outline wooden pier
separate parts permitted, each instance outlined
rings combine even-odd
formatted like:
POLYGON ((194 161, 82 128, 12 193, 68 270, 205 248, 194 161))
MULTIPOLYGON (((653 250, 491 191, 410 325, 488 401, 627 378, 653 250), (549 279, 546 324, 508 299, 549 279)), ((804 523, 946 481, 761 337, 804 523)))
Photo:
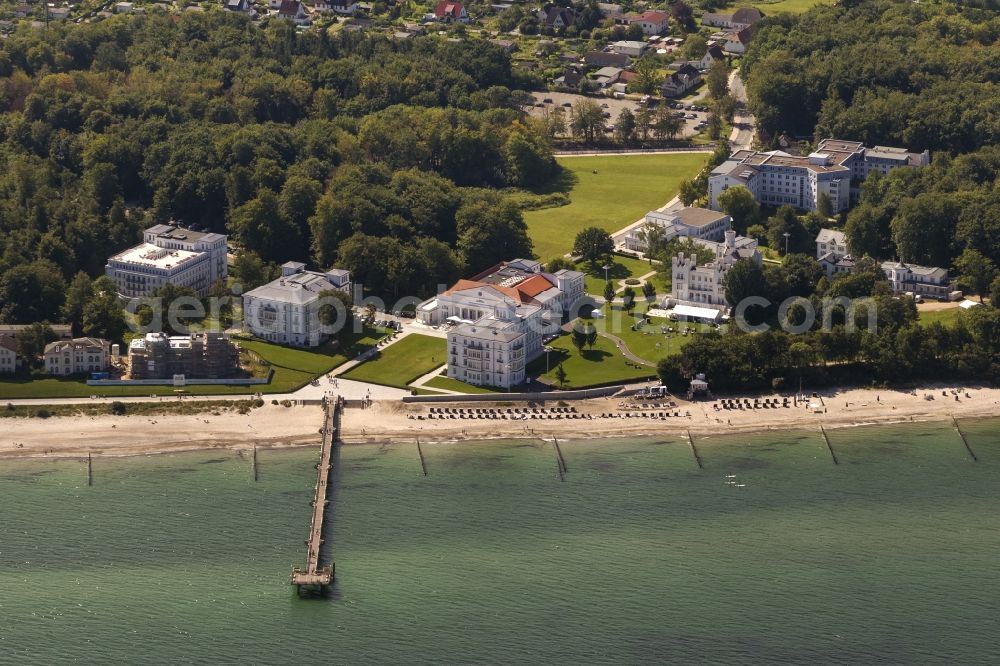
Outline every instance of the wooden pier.
POLYGON ((317 480, 314 491, 313 509, 309 537, 306 542, 308 549, 305 569, 293 568, 290 582, 297 587, 299 596, 325 596, 333 580, 334 568, 332 563, 321 567, 320 556, 321 547, 324 542, 323 531, 325 510, 329 501, 328 497, 332 464, 333 448, 338 437, 343 400, 339 396, 332 402, 328 399, 324 404, 324 425, 322 431, 320 461, 317 467, 317 480))

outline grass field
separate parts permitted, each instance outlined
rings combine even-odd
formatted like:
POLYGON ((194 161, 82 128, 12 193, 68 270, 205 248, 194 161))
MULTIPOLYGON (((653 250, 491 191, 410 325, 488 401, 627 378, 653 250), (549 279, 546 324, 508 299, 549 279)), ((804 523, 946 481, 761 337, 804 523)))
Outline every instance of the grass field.
POLYGON ((918 323, 927 325, 938 322, 946 326, 954 326, 958 320, 962 309, 957 306, 945 309, 927 310, 918 310, 918 323))
POLYGON ((440 376, 442 377, 435 377, 424 385, 429 388, 436 388, 470 394, 481 394, 498 392, 491 388, 472 385, 452 378, 440 376))
POLYGON ((346 372, 343 377, 348 379, 408 389, 408 384, 446 362, 447 345, 445 339, 423 335, 412 334, 387 347, 372 358, 346 372))
POLYGON ((626 360, 611 341, 600 337, 592 349, 585 349, 580 353, 573 346, 569 335, 564 335, 548 344, 554 351, 549 354, 549 373, 545 372, 546 362, 544 354, 529 365, 528 374, 533 377, 544 377, 554 383, 556 378, 556 368, 561 362, 566 375, 565 389, 574 389, 631 381, 655 375, 655 368, 647 367, 636 368, 632 365, 627 364, 626 360))
MULTIPOLYGON (((656 266, 651 266, 647 261, 618 255, 614 255, 609 265, 611 269, 606 273, 615 288, 619 289, 618 281, 633 277, 638 277, 656 270, 656 266)), ((582 262, 577 265, 577 269, 585 273, 585 291, 590 294, 603 295, 605 282, 605 272, 602 264, 591 268, 588 262, 582 262)), ((641 287, 633 287, 638 291, 641 287)))
MULTIPOLYGON (((344 347, 340 350, 329 344, 313 349, 290 348, 257 340, 239 340, 240 346, 253 351, 270 364, 273 374, 270 382, 265 385, 207 385, 189 384, 183 390, 189 395, 264 394, 291 392, 305 385, 315 377, 327 372, 372 346, 386 333, 383 329, 366 328, 360 334, 346 333, 344 337, 344 347)), ((34 379, 17 378, 0 380, 0 399, 86 397, 93 395, 104 396, 128 396, 175 395, 174 386, 89 386, 79 377, 67 378, 46 377, 34 379)))
POLYGON ((536 255, 544 262, 570 251, 577 233, 586 227, 595 226, 613 232, 637 220, 647 212, 663 205, 675 195, 682 180, 694 177, 707 161, 708 152, 701 154, 617 155, 590 157, 560 157, 559 162, 568 172, 570 205, 524 212, 536 255))
POLYGON ((780 0, 776 2, 739 2, 733 6, 733 9, 740 6, 752 6, 757 8, 766 15, 770 15, 783 12, 787 12, 796 14, 804 12, 816 6, 834 4, 832 0, 780 0))

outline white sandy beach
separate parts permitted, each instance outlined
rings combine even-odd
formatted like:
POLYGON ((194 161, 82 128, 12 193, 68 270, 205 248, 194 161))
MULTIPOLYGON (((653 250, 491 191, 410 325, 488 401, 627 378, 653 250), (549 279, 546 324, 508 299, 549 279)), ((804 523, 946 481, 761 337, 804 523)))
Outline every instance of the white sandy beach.
MULTIPOLYGON (((518 437, 555 437, 563 439, 693 433, 699 435, 822 427, 835 428, 871 424, 1000 416, 1000 388, 960 388, 957 401, 951 387, 935 386, 915 391, 853 389, 820 393, 825 413, 815 413, 806 407, 745 410, 715 410, 715 401, 677 402, 681 416, 660 420, 641 418, 601 418, 601 414, 622 413, 620 398, 567 402, 589 418, 566 420, 426 420, 430 406, 488 408, 490 403, 405 404, 398 401, 375 401, 370 408, 349 407, 343 415, 341 437, 345 444, 392 441, 446 441, 518 437)), ((248 414, 133 416, 92 416, 3 419, 0 437, 0 457, 27 456, 135 455, 210 448, 248 449, 252 447, 276 447, 318 444, 322 413, 318 406, 286 407, 267 405, 248 414)))

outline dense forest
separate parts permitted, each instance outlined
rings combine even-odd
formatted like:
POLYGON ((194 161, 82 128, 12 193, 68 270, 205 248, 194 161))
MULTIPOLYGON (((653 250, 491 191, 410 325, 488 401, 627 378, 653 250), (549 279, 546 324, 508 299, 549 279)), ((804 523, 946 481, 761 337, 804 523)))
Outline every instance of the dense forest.
POLYGON ((815 8, 801 15, 779 14, 767 17, 757 28, 741 67, 747 76, 747 92, 762 136, 770 140, 783 131, 795 136, 833 136, 861 141, 868 145, 897 145, 920 151, 962 153, 1000 142, 1000 117, 996 113, 996 102, 1000 97, 1000 16, 996 12, 952 5, 881 0, 815 8))
POLYGON ((424 294, 463 271, 531 250, 521 213, 498 197, 495 188, 533 185, 547 181, 557 168, 544 133, 522 118, 523 89, 534 84, 512 69, 507 53, 483 39, 451 41, 428 36, 399 42, 346 30, 332 37, 322 32, 299 32, 285 20, 256 25, 242 16, 219 12, 170 15, 156 11, 145 16, 118 17, 94 24, 50 26, 47 33, 24 26, 0 43, 0 161, 0 318, 9 322, 60 319, 65 285, 79 273, 101 275, 107 256, 136 242, 144 225, 165 220, 227 233, 243 251, 233 271, 249 288, 269 274, 268 263, 302 259, 318 267, 340 264, 376 289, 403 283, 424 294))

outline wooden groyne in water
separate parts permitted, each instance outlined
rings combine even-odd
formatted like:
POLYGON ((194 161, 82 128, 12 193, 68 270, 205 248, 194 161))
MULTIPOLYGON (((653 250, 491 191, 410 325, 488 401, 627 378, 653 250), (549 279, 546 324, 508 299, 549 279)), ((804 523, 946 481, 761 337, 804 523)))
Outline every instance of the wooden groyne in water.
POLYGON ((825 443, 835 465, 839 465, 839 462, 830 442, 829 438, 823 426, 820 426, 820 430, 825 443))
POLYGON ((92 487, 93 483, 92 454, 88 451, 87 466, 87 485, 92 487))
POLYGON ((339 435, 340 415, 343 408, 343 400, 339 395, 333 403, 328 399, 324 401, 324 426, 322 430, 320 461, 317 467, 317 480, 314 491, 313 509, 309 537, 306 541, 308 549, 305 569, 293 568, 290 582, 297 587, 299 596, 326 595, 333 579, 334 567, 332 563, 321 567, 320 550, 324 542, 323 535, 324 515, 328 501, 333 449, 339 435))
POLYGON ((978 459, 976 455, 969 444, 966 437, 961 429, 957 420, 953 415, 952 418, 953 426, 960 437, 968 453, 973 461, 978 462, 978 459))
POLYGON ((686 430, 689 445, 695 460, 699 468, 699 469, 703 469, 703 463, 699 453, 697 449, 692 436, 690 430, 686 430))
POLYGON ((259 480, 258 467, 257 447, 254 444, 252 452, 252 465, 253 479, 255 483, 259 480))
POLYGON ((424 476, 427 476, 428 474, 427 468, 425 460, 419 440, 417 437, 416 442, 416 446, 422 470, 424 476))

